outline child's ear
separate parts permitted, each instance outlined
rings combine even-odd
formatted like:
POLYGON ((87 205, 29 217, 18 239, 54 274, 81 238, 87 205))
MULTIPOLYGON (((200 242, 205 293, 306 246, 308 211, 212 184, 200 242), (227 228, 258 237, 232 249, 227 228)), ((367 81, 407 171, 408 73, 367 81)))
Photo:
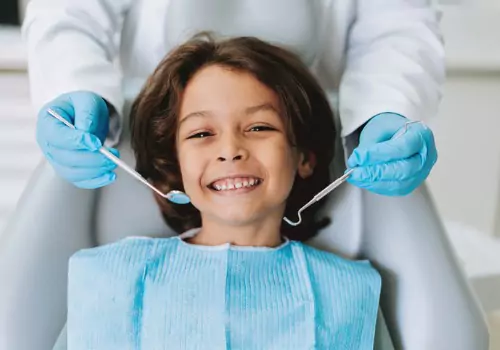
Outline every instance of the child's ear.
POLYGON ((303 179, 305 179, 312 175, 314 171, 314 169, 316 165, 316 158, 315 154, 309 151, 307 152, 301 152, 299 156, 298 172, 299 176, 303 179))

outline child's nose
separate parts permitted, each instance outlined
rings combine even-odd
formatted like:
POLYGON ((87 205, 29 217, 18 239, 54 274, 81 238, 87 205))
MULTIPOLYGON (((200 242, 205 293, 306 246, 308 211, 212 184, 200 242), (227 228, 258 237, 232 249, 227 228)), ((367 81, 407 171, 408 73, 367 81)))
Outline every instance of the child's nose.
POLYGON ((217 159, 219 161, 233 161, 242 160, 248 158, 248 151, 245 146, 243 141, 236 137, 232 136, 230 137, 226 137, 225 140, 221 140, 221 145, 217 159))
MULTIPOLYGON (((237 160, 241 160, 243 157, 241 155, 237 155, 232 158, 233 161, 237 160)), ((218 157, 218 160, 221 161, 225 161, 228 160, 224 157, 218 157)))

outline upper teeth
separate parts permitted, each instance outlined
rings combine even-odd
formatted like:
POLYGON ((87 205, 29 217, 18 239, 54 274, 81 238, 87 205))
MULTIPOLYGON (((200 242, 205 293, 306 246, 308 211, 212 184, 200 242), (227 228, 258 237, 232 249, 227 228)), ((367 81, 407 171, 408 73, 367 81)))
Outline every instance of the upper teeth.
POLYGON ((238 189, 244 187, 250 187, 258 184, 259 183, 259 179, 255 178, 232 178, 234 179, 229 179, 221 180, 214 182, 212 185, 215 189, 220 191, 223 190, 227 190, 238 189))

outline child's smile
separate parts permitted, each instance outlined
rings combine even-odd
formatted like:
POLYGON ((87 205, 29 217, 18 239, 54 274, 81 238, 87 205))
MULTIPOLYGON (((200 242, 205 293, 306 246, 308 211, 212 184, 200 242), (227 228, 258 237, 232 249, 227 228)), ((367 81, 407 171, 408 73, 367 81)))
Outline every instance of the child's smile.
POLYGON ((239 174, 235 175, 221 178, 214 181, 208 185, 209 188, 220 193, 222 195, 229 195, 242 193, 246 193, 254 190, 262 183, 262 179, 259 178, 250 174, 239 174))

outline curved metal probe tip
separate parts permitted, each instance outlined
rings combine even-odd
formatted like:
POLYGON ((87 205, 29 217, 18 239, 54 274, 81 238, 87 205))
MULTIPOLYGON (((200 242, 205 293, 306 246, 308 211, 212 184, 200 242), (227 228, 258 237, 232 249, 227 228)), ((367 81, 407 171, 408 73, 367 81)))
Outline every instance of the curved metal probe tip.
POLYGON ((302 222, 301 213, 303 209, 301 208, 298 212, 298 221, 294 222, 293 222, 286 217, 283 218, 284 221, 288 224, 292 226, 297 226, 302 222))
POLYGON ((350 169, 342 176, 334 181, 313 197, 310 201, 300 208, 297 214, 299 221, 294 222, 285 217, 282 219, 287 223, 292 226, 298 226, 302 222, 301 213, 306 209, 312 205, 320 200, 329 193, 338 187, 344 182, 345 182, 354 170, 355 169, 350 169))

